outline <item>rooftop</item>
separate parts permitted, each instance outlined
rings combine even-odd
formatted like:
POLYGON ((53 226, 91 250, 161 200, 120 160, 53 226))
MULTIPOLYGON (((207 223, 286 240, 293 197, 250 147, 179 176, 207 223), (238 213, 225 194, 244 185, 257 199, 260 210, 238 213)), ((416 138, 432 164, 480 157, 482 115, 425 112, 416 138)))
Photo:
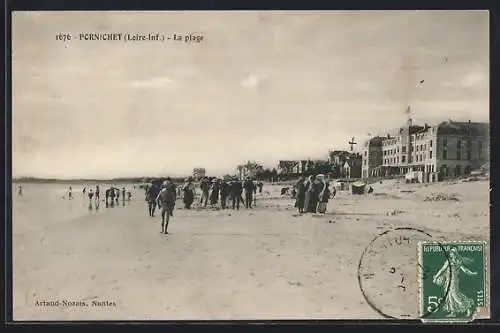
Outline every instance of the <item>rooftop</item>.
POLYGON ((489 123, 473 122, 457 122, 449 120, 450 121, 441 122, 438 126, 437 131, 438 135, 460 135, 483 136, 488 136, 489 132, 489 123))

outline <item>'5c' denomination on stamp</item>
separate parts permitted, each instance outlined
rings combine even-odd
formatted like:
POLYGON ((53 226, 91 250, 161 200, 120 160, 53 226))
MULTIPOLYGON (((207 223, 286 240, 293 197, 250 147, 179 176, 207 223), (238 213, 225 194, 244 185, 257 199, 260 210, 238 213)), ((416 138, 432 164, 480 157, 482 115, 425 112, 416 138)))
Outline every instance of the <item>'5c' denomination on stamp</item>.
POLYGON ((467 322, 475 319, 480 314, 489 313, 487 279, 487 243, 482 241, 447 242, 437 243, 424 241, 419 244, 419 271, 420 289, 419 298, 421 317, 423 322, 467 322))

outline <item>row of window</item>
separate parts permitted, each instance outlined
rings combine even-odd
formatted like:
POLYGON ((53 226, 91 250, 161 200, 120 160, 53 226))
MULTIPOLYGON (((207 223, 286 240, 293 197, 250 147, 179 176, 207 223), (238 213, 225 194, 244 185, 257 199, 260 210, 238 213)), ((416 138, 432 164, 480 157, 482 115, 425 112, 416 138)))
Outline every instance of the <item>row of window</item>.
MULTIPOLYGON (((392 157, 390 158, 384 158, 383 160, 384 164, 398 164, 400 160, 399 157, 392 157)), ((421 162, 425 160, 425 153, 421 154, 415 154, 412 156, 415 162, 421 162)), ((406 156, 401 156, 401 163, 406 163, 406 156)), ((429 151, 429 159, 432 159, 433 155, 433 151, 429 151)))
MULTIPOLYGON (((462 149, 462 143, 463 143, 461 139, 458 139, 456 143, 457 150, 458 149, 462 149)), ((466 144, 466 148, 469 149, 471 148, 472 144, 471 140, 468 140, 464 143, 466 144)), ((448 146, 448 142, 447 138, 443 138, 443 148, 447 148, 448 146)), ((478 141, 478 150, 482 150, 482 141, 478 141)))
MULTIPOLYGON (((418 139, 416 140, 421 140, 426 138, 429 133, 418 133, 420 134, 414 134, 413 137, 414 138, 418 139)), ((430 132, 431 135, 434 131, 431 127, 430 132)))
POLYGON ((396 139, 388 139, 383 141, 382 144, 385 145, 391 145, 395 144, 401 140, 398 138, 396 139))
POLYGON ((394 164, 399 163, 399 157, 395 158, 384 158, 384 164, 394 164))
MULTIPOLYGON (((425 144, 422 144, 414 146, 416 147, 416 151, 418 152, 419 151, 423 151, 427 149, 427 145, 425 144)), ((430 147, 432 147, 432 139, 430 142, 430 147)), ((413 152, 413 149, 412 150, 413 152)))
MULTIPOLYGON (((410 152, 414 152, 416 150, 417 152, 421 151, 425 151, 427 148, 427 144, 421 144, 419 145, 412 145, 410 148, 410 152)), ((383 155, 386 156, 394 155, 398 153, 399 153, 399 147, 394 148, 396 149, 385 150, 383 151, 383 155)), ((402 149, 402 153, 406 153, 406 146, 403 146, 402 149)), ((429 147, 432 147, 432 140, 430 140, 429 143, 429 147)), ((366 155, 366 150, 365 152, 365 157, 366 155)))
MULTIPOLYGON (((413 156, 416 162, 422 162, 425 158, 425 153, 423 154, 418 154, 413 156)), ((429 151, 429 157, 427 158, 432 159, 433 156, 433 152, 431 151, 429 151)))
MULTIPOLYGON (((456 160, 461 160, 463 151, 462 142, 459 138, 457 141, 456 160)), ((448 143, 446 138, 443 138, 443 145, 442 158, 444 159, 448 159, 448 143)), ((466 160, 471 160, 471 140, 467 140, 469 141, 466 141, 466 150, 465 154, 466 156, 466 160)), ((483 157, 483 149, 482 142, 478 140, 478 154, 479 154, 478 158, 481 160, 483 157)))
MULTIPOLYGON (((471 140, 466 141, 466 147, 465 156, 463 153, 462 141, 459 139, 457 143, 456 159, 461 161, 464 155, 466 160, 471 160, 471 140)), ((448 142, 446 138, 443 138, 443 142, 442 159, 448 159, 448 142)), ((410 152, 413 153, 415 148, 416 152, 425 151, 427 150, 427 144, 421 144, 419 145, 411 146, 410 152)), ((383 151, 383 156, 387 156, 394 155, 399 153, 399 146, 398 148, 383 151)), ((384 164, 395 163, 399 163, 399 157, 394 157, 390 158, 384 158, 384 164)), ((478 157, 480 160, 483 159, 483 146, 481 141, 478 141, 478 157)), ((416 161, 421 161, 425 158, 421 155, 417 155, 416 161)), ((402 153, 406 153, 406 146, 402 146, 402 153)), ((401 162, 405 163, 406 158, 403 155, 401 162)), ((429 142, 429 147, 433 147, 431 139, 429 142)), ((432 158, 432 151, 429 151, 429 158, 432 158)), ((367 150, 364 153, 365 158, 367 155, 367 150)))
POLYGON ((397 153, 399 153, 399 147, 395 148, 397 149, 385 150, 384 149, 383 154, 384 156, 389 155, 393 155, 397 153))

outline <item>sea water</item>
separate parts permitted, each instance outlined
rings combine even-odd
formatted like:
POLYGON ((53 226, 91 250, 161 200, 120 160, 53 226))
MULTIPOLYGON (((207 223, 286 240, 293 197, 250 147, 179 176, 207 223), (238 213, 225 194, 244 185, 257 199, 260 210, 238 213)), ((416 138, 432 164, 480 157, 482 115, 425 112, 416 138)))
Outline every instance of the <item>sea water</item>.
MULTIPOLYGON (((100 201, 98 207, 94 199, 89 200, 88 195, 88 190, 92 188, 94 192, 96 184, 72 185, 72 199, 69 199, 69 184, 62 184, 52 183, 48 184, 30 183, 14 183, 12 187, 12 229, 13 235, 20 234, 27 232, 33 232, 47 228, 57 227, 66 223, 70 223, 83 218, 87 218, 92 215, 103 214, 112 207, 106 208, 105 199, 105 189, 111 186, 110 184, 99 184, 100 190, 100 201), (22 185, 22 196, 18 194, 19 185, 22 185), (87 189, 85 194, 82 193, 85 186, 87 189)), ((132 200, 137 199, 138 189, 134 190, 132 185, 114 185, 121 190, 122 186, 126 186, 126 189, 132 192, 132 200)), ((120 207, 122 204, 121 192, 120 194, 120 207)))

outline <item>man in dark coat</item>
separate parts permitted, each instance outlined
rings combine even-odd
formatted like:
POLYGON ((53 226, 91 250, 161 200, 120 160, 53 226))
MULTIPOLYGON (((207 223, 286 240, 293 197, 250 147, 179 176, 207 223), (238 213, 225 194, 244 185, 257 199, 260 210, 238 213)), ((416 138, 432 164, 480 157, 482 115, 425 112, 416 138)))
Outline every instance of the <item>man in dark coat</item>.
POLYGON ((207 178, 209 177, 203 177, 200 183, 200 187, 202 192, 201 198, 200 205, 203 205, 205 207, 207 206, 209 198, 209 194, 211 185, 210 180, 207 178))
POLYGON ((220 189, 219 187, 220 192, 221 206, 222 209, 226 209, 227 199, 227 198, 229 194, 229 186, 226 181, 222 180, 220 183, 220 189))
POLYGON ((243 185, 243 187, 245 191, 245 207, 248 209, 252 208, 253 196, 256 192, 256 186, 254 182, 252 181, 250 177, 247 177, 243 185))
POLYGON ((195 194, 196 189, 192 177, 187 177, 186 182, 183 187, 183 202, 186 209, 191 209, 191 205, 193 204, 195 198, 196 192, 195 194))
POLYGON ((146 200, 148 204, 148 209, 150 217, 154 217, 154 213, 156 209, 157 203, 156 199, 161 189, 161 188, 158 183, 159 182, 153 182, 153 184, 152 185, 148 187, 146 194, 146 200))
POLYGON ((235 209, 239 210, 240 204, 240 200, 243 189, 241 181, 235 180, 231 183, 230 188, 230 193, 232 204, 232 208, 235 209))

